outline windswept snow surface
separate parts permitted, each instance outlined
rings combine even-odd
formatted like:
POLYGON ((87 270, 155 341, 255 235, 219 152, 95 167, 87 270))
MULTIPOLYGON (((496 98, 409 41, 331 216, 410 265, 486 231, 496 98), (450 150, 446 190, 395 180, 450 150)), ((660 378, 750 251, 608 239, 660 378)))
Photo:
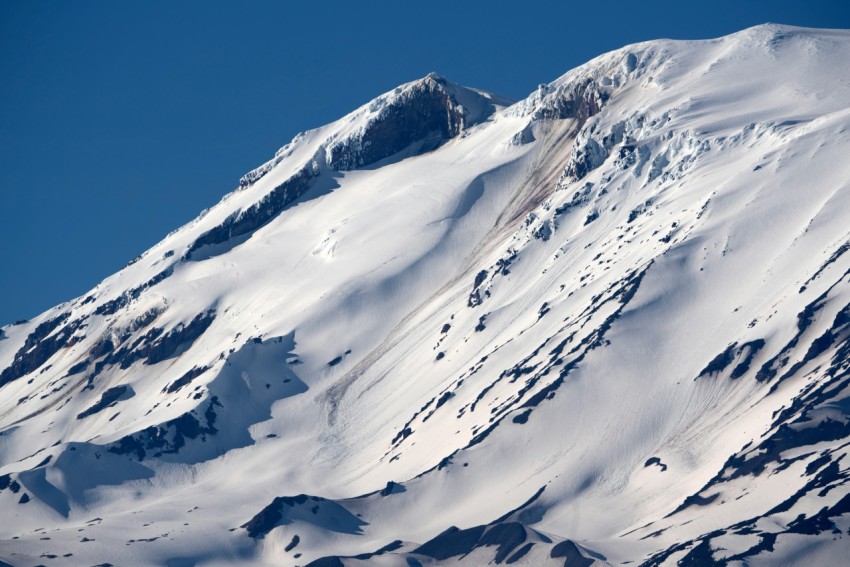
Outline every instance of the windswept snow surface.
POLYGON ((504 563, 538 565, 842 564, 850 548, 850 115, 850 32, 763 25, 710 41, 651 41, 602 55, 515 103, 431 75, 387 93, 331 125, 300 134, 224 199, 85 295, 25 323, 1 328, 0 347, 0 559, 12 565, 436 565, 504 563))

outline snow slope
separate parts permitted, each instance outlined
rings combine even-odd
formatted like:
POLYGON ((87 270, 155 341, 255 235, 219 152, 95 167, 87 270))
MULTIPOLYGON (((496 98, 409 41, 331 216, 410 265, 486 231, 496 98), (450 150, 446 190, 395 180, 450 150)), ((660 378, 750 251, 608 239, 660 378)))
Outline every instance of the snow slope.
POLYGON ((299 135, 266 163, 242 178, 239 188, 85 295, 0 333, 0 559, 12 565, 259 565, 646 564, 840 564, 849 547, 850 497, 847 455, 850 436, 850 61, 850 32, 763 25, 712 41, 648 41, 600 56, 515 103, 429 75, 385 94, 334 123, 299 135))

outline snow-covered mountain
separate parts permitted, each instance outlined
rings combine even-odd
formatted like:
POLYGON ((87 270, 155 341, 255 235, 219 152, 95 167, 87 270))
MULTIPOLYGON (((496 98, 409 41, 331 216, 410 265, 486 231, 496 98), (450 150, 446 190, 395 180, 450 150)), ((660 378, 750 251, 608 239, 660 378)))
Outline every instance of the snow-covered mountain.
POLYGON ((1 327, 0 350, 0 559, 11 565, 487 565, 686 565, 841 564, 850 548, 850 57, 850 32, 763 25, 712 41, 649 41, 599 56, 516 103, 430 75, 379 97, 335 123, 298 135, 263 165, 243 177, 238 189, 86 294, 24 323, 1 327))

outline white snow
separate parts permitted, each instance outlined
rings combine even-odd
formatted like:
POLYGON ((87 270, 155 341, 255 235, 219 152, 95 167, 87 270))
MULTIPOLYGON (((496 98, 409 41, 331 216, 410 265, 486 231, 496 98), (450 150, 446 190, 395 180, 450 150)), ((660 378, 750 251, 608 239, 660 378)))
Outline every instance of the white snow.
MULTIPOLYGON (((334 144, 357 136, 382 108, 414 82, 385 94, 333 124, 299 135, 236 191, 87 294, 24 325, 3 327, 0 367, 6 368, 37 325, 63 312, 86 319, 74 342, 31 373, 0 388, 0 472, 20 479, 21 492, 0 491, 0 558, 16 565, 37 564, 42 553, 58 555, 49 565, 114 564, 304 565, 317 557, 371 552, 397 539, 407 552, 453 525, 463 528, 492 522, 546 488, 522 522, 555 541, 570 539, 616 563, 634 561, 766 513, 806 485, 805 467, 825 450, 846 454, 842 438, 782 457, 803 456, 790 467, 715 485, 716 500, 667 516, 719 473, 731 456, 770 433, 776 413, 808 387, 823 383, 834 349, 819 354, 771 393, 771 389, 850 302, 850 253, 824 264, 850 237, 850 32, 764 25, 711 41, 651 41, 604 54, 511 105, 493 96, 498 112, 431 152, 412 149, 367 169, 329 172, 321 159, 334 144), (216 319, 198 339, 161 362, 108 366, 84 389, 89 371, 65 377, 105 336, 128 345, 156 327, 168 332, 212 308, 216 319), (313 190, 240 242, 180 262, 196 238, 259 200, 304 166, 314 162, 319 175, 313 190), (107 451, 112 443, 195 410, 201 418, 217 395, 215 435, 188 441, 179 452, 139 459, 107 451), (303 494, 338 500, 363 524, 350 530, 340 516, 295 517, 255 542, 241 527, 277 497, 303 494), (588 121, 541 118, 587 79, 609 97, 588 121), (797 333, 799 314, 824 292, 827 299, 774 381, 758 382, 755 373, 797 333), (764 340, 743 377, 729 377, 746 352, 717 374, 696 377, 728 345, 764 340), (96 308, 169 268, 175 271, 112 315, 94 315, 96 308), (82 420, 76 417, 117 385, 130 385, 136 395, 82 420), (387 497, 352 498, 384 488, 389 481, 402 482, 405 490, 387 497), (164 391, 189 370, 209 367, 176 392, 164 391), (577 180, 569 166, 589 155, 592 168, 577 180), (477 275, 484 270, 477 307, 468 305, 477 275), (538 392, 541 398, 522 424, 514 421, 538 392), (136 320, 149 311, 156 319, 139 329, 136 320), (301 542, 290 552, 282 551, 297 533, 301 542), (644 466, 654 456, 667 467, 644 466), (432 470, 451 454, 451 465, 432 470)), ((780 534, 774 554, 748 558, 749 564, 837 560, 847 543, 825 535, 780 534)), ((849 494, 845 484, 822 495, 808 494, 788 510, 758 521, 760 530, 780 533, 801 513, 812 515, 849 494)), ((718 559, 743 552, 760 542, 757 536, 728 532, 710 544, 718 559)), ((452 85, 458 102, 475 118, 486 94, 452 85)), ((524 559, 530 565, 550 561, 541 539, 524 559)), ((469 564, 485 564, 494 558, 488 547, 466 558, 469 564)), ((362 564, 406 565, 403 559, 383 556, 362 564)), ((847 421, 843 405, 831 417, 847 421)))

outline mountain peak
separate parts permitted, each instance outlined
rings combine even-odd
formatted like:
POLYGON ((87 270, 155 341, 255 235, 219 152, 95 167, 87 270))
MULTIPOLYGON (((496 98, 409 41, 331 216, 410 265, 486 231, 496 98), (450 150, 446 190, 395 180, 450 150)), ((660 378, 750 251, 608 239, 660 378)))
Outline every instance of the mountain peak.
POLYGON ((376 97, 341 119, 327 126, 299 135, 276 153, 274 158, 242 177, 240 187, 248 187, 263 177, 294 151, 294 145, 303 142, 307 137, 320 140, 325 156, 316 158, 317 162, 334 170, 341 171, 367 166, 398 153, 417 142, 424 142, 425 151, 460 134, 463 130, 484 121, 498 110, 515 102, 509 99, 449 82, 442 75, 432 72, 423 77, 401 85, 376 97))
POLYGON ((446 79, 442 76, 436 72, 432 71, 427 74, 423 79, 431 80, 437 82, 441 83, 445 83, 446 79))
POLYGON ((767 25, 715 40, 643 42, 603 55, 538 88, 523 102, 502 110, 497 97, 429 75, 388 91, 331 124, 300 134, 237 190, 85 295, 19 325, 0 328, 0 511, 0 560, 32 565, 72 550, 74 564, 140 564, 399 565, 504 563, 523 565, 787 563, 843 564, 846 546, 835 535, 850 523, 850 231, 850 67, 850 33, 792 29, 767 25))

